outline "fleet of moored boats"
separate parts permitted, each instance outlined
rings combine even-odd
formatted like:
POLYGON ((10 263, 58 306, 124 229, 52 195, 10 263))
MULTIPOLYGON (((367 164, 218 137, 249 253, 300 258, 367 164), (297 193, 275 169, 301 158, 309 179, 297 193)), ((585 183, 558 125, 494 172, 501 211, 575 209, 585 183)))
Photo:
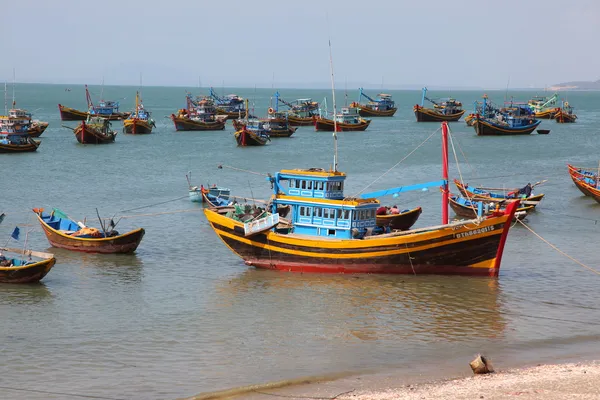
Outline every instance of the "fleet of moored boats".
MULTIPOLYGON (((455 180, 459 195, 450 193, 448 173, 448 122, 459 120, 465 112, 460 101, 452 98, 430 100, 424 87, 421 102, 413 107, 418 122, 442 122, 442 180, 348 196, 344 192, 346 174, 337 170, 337 149, 334 159, 334 168, 327 170, 318 168, 283 170, 268 178, 274 194, 260 206, 240 203, 228 188, 192 186, 191 174, 187 175, 190 201, 207 203, 204 213, 218 237, 247 264, 260 268, 303 272, 445 274, 497 276, 508 231, 513 220, 525 218, 543 199, 543 194, 535 195, 532 190, 542 182, 508 190, 474 187, 455 180), (382 205, 378 198, 414 190, 424 190, 430 187, 441 187, 443 210, 442 225, 411 229, 422 213, 421 207, 403 210, 382 205), (462 219, 450 223, 448 216, 449 207, 462 219)), ((341 113, 328 114, 325 100, 321 105, 309 98, 286 101, 277 93, 265 119, 249 115, 248 102, 236 95, 218 96, 211 88, 209 96, 200 97, 186 96, 186 107, 170 115, 176 130, 222 130, 231 118, 235 128, 234 138, 239 146, 265 145, 273 138, 293 136, 299 126, 313 125, 316 131, 365 131, 372 121, 364 117, 392 117, 398 109, 390 94, 381 93, 375 98, 369 96, 360 88, 358 101, 341 108, 341 113), (288 108, 280 111, 280 104, 288 108)), ((51 246, 76 251, 104 253, 127 253, 135 251, 144 236, 144 228, 121 234, 115 230, 116 225, 112 219, 107 223, 98 217, 102 228, 98 229, 71 218, 57 208, 48 213, 42 209, 33 209, 35 214, 51 246)), ((558 94, 548 98, 535 97, 527 103, 507 102, 502 106, 493 104, 485 95, 466 119, 479 135, 502 135, 529 134, 539 126, 540 119, 551 118, 559 122, 574 122, 577 118, 567 101, 557 108, 558 94)), ((134 111, 120 112, 118 102, 100 100, 95 106, 86 85, 87 112, 59 105, 62 121, 81 121, 77 127, 71 129, 79 142, 85 144, 114 143, 117 132, 111 129, 111 120, 123 120, 123 132, 130 134, 150 134, 155 124, 137 92, 134 111)), ((32 139, 42 134, 48 123, 33 120, 29 112, 17 108, 13 105, 0 120, 0 152, 36 151, 40 142, 32 139)), ((4 247, 0 256, 0 282, 29 282, 41 280, 56 262, 52 254, 4 247), (16 253, 16 257, 8 258, 5 253, 16 253)), ((569 166, 569 172, 578 190, 600 202, 598 170, 569 166)))

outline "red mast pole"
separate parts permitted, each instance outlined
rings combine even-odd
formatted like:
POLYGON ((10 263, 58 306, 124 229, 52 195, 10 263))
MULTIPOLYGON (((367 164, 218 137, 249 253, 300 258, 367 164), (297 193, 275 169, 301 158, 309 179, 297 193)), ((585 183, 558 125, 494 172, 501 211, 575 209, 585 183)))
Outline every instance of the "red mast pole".
POLYGON ((442 224, 448 224, 449 220, 448 215, 449 193, 448 184, 449 177, 448 176, 448 127, 447 122, 443 121, 441 126, 442 130, 442 170, 443 178, 445 182, 442 188, 442 224))

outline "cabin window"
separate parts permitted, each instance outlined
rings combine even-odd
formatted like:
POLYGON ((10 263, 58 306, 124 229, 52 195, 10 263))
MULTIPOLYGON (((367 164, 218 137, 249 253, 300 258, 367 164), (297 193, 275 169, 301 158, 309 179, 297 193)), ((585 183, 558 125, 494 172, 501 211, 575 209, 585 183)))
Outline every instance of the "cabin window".
POLYGON ((315 217, 317 217, 321 218, 322 216, 322 209, 319 207, 315 207, 315 217))
POLYGON ((321 190, 322 192, 323 188, 323 182, 321 181, 322 182, 317 182, 318 184, 318 190, 321 190))
POLYGON ((344 214, 343 219, 349 219, 350 215, 350 210, 344 210, 344 214))
POLYGON ((312 215, 312 208, 310 207, 306 207, 306 216, 311 217, 312 215))
POLYGON ((327 182, 326 185, 326 190, 329 191, 331 190, 331 182, 327 182))
POLYGON ((299 212, 300 216, 304 216, 305 214, 305 208, 306 207, 302 206, 299 208, 299 212))
POLYGON ((330 218, 335 219, 336 217, 336 210, 334 209, 330 209, 330 218))
POLYGON ((328 229, 328 235, 333 236, 335 235, 335 230, 333 229, 328 229))
POLYGON ((341 219, 343 214, 343 210, 339 209, 337 211, 337 218, 340 219, 341 219))
POLYGON ((295 179, 291 179, 290 181, 289 179, 289 188, 294 188, 296 184, 296 180, 295 179))
POLYGON ((329 218, 329 209, 325 208, 323 210, 323 218, 329 218))
POLYGON ((309 190, 313 188, 312 187, 313 182, 311 181, 306 182, 308 183, 308 187, 307 187, 309 190))
POLYGON ((301 181, 301 187, 302 189, 306 189, 306 181, 302 180, 304 181, 301 181))

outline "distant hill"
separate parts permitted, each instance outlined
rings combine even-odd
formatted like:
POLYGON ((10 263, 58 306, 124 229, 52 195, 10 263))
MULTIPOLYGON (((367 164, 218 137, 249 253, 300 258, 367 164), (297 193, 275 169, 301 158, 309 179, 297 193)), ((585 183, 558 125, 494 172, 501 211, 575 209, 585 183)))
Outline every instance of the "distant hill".
POLYGON ((555 91, 564 90, 600 90, 600 79, 596 81, 575 81, 556 84, 546 89, 555 91))

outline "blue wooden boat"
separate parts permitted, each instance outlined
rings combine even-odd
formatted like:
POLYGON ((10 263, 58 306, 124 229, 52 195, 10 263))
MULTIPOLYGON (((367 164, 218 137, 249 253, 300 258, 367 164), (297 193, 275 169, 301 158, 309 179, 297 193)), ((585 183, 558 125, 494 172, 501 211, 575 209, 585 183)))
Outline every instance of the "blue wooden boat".
POLYGON ((21 248, 0 248, 0 283, 28 283, 37 282, 47 275, 55 264, 56 260, 53 254, 28 250, 21 248), (8 253, 13 253, 13 256, 8 253))
MULTIPOLYGON (((504 107, 498 111, 494 117, 487 117, 484 115, 476 115, 472 125, 479 136, 485 136, 490 135, 495 136, 518 135, 524 135, 531 134, 540 124, 541 120, 536 119, 533 113, 526 103, 516 103, 511 101, 506 103, 504 107)), ((483 98, 483 109, 486 109, 487 103, 487 99, 483 98)))
MULTIPOLYGON (((220 96, 216 94, 216 93, 211 86, 210 91, 210 96, 214 101, 216 109, 218 114, 222 114, 226 115, 230 118, 241 118, 246 114, 248 105, 244 106, 244 99, 236 94, 232 94, 225 96, 220 96)), ((248 116, 251 118, 253 116, 248 116)))
MULTIPOLYGON (((490 202, 488 201, 468 199, 461 196, 451 195, 449 197, 449 204, 450 206, 457 216, 471 219, 476 217, 489 216, 494 213, 506 211, 506 205, 498 202, 490 202)), ((526 214, 535 209, 535 205, 523 205, 521 204, 516 211, 513 219, 521 219, 525 218, 526 214)))
POLYGON ((202 196, 204 200, 204 202, 208 204, 211 207, 221 207, 229 205, 229 200, 222 197, 212 195, 209 191, 204 190, 203 192, 202 190, 202 196))
POLYGON ((279 92, 276 92, 276 101, 282 103, 290 108, 287 113, 287 117, 291 126, 310 126, 314 124, 314 120, 318 115, 319 103, 314 101, 310 98, 297 99, 292 102, 287 102, 280 97, 279 92))
POLYGON ((475 101, 474 103, 473 112, 466 117, 465 118, 465 123, 469 126, 473 126, 475 119, 477 115, 483 116, 485 118, 494 118, 500 111, 498 107, 494 105, 491 101, 487 100, 488 98, 487 94, 484 94, 483 97, 484 101, 475 101))
POLYGON ((456 186, 462 195, 470 199, 501 202, 506 201, 513 201, 520 200, 522 204, 529 205, 537 205, 543 198, 545 194, 534 195, 532 192, 533 188, 541 182, 532 185, 528 183, 525 187, 514 189, 508 189, 502 193, 485 188, 476 187, 461 183, 459 180, 455 179, 454 182, 456 186))
POLYGON ((210 195, 228 200, 230 195, 230 189, 218 186, 214 184, 206 188, 202 185, 198 186, 193 186, 191 183, 191 171, 186 174, 186 178, 188 182, 189 190, 189 195, 190 201, 195 202, 204 202, 204 197, 202 196, 202 192, 207 190, 210 195))
POLYGON ((359 95, 358 102, 352 104, 351 106, 355 106, 359 108, 359 115, 365 117, 392 117, 397 110, 397 108, 390 94, 381 93, 377 95, 378 99, 374 99, 363 92, 363 88, 359 88, 359 95), (364 97, 368 101, 365 105, 360 103, 364 97))

